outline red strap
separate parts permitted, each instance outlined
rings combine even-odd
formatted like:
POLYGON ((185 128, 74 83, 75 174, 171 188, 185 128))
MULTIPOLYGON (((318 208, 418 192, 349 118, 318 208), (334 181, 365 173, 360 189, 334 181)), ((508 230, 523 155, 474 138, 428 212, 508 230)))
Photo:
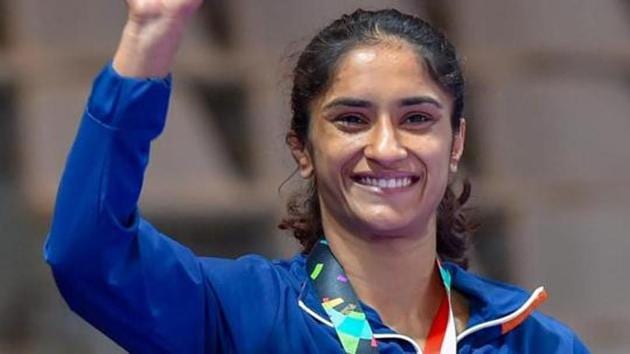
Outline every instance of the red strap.
POLYGON ((439 354, 441 350, 443 340, 445 336, 449 318, 449 303, 448 298, 445 294, 442 299, 439 309, 434 318, 428 335, 423 353, 426 354, 439 354))

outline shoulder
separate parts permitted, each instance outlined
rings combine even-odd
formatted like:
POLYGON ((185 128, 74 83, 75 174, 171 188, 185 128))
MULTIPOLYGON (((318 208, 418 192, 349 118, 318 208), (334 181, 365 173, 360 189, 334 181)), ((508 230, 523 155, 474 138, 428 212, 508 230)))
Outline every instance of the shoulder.
POLYGON ((520 341, 525 341, 531 346, 541 351, 553 353, 589 353, 589 351, 575 332, 563 323, 550 316, 538 311, 534 311, 522 324, 509 333, 510 336, 514 336, 520 341))
POLYGON ((285 286, 299 288, 305 276, 304 269, 304 256, 298 255, 288 260, 271 260, 260 255, 250 254, 235 259, 231 259, 204 257, 200 258, 202 270, 208 279, 217 287, 235 287, 239 288, 251 286, 259 286, 263 285, 278 286, 285 286))
POLYGON ((303 257, 299 255, 287 260, 272 260, 259 255, 248 255, 235 259, 201 258, 202 273, 204 274, 207 292, 216 298, 221 308, 228 312, 236 313, 244 311, 254 309, 260 313, 266 313, 271 317, 277 310, 277 306, 284 302, 292 300, 296 302, 305 277, 304 262, 303 257))
POLYGON ((253 353, 266 345, 277 322, 287 307, 286 303, 294 303, 297 309, 297 300, 301 284, 300 279, 300 261, 299 257, 284 261, 274 261, 258 255, 249 255, 234 259, 208 258, 200 258, 200 263, 205 279, 208 308, 215 310, 214 314, 207 315, 215 320, 214 327, 222 328, 224 332, 218 334, 219 342, 224 338, 249 338, 246 341, 236 339, 232 344, 235 352, 253 353))
POLYGON ((547 297, 546 291, 541 287, 530 293, 514 285, 488 279, 469 272, 456 265, 447 263, 446 267, 451 272, 453 287, 466 298, 469 305, 470 318, 468 331, 472 333, 475 342, 503 346, 512 350, 517 347, 520 352, 569 353, 588 353, 588 350, 573 331, 564 324, 549 316, 535 310, 547 297))

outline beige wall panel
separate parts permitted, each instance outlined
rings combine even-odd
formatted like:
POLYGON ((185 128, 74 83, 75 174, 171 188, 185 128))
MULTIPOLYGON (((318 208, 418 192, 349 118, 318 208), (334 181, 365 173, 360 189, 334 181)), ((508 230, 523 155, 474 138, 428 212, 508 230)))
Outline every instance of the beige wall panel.
POLYGON ((622 42, 630 46, 630 21, 628 21, 628 8, 621 1, 613 0, 592 1, 586 0, 564 0, 556 1, 534 0, 530 1, 512 0, 494 0, 481 3, 477 1, 457 1, 453 7, 456 17, 456 27, 467 45, 486 47, 499 47, 509 49, 518 49, 529 48, 538 49, 551 47, 600 49, 619 46, 622 42))
POLYGON ((481 137, 485 160, 494 175, 527 184, 566 182, 619 183, 630 180, 630 168, 626 162, 630 161, 630 141, 627 136, 630 131, 630 103, 627 86, 620 80, 599 80, 524 78, 514 78, 514 82, 507 82, 486 95, 478 98, 482 102, 481 137))
POLYGON ((28 0, 10 0, 8 6, 11 10, 12 16, 11 21, 16 44, 20 46, 43 46, 59 50, 80 51, 89 50, 101 53, 105 47, 113 49, 116 43, 126 16, 126 9, 122 0, 114 1, 82 0, 64 0, 62 7, 60 2, 52 1, 28 0))
POLYGON ((550 206, 541 203, 529 206, 527 214, 518 224, 515 230, 517 241, 526 246, 522 250, 524 259, 520 265, 521 283, 529 287, 545 285, 551 297, 543 309, 567 322, 580 333, 592 346, 593 352, 602 353, 622 352, 621 348, 630 348, 630 342, 626 334, 630 331, 630 307, 624 305, 630 293, 630 287, 628 283, 626 258, 630 245, 627 230, 628 210, 624 204, 598 203, 589 207, 574 207, 567 205, 562 207, 550 206))
POLYGON ((62 88, 44 85, 29 88, 29 94, 22 98, 19 121, 21 136, 19 149, 23 155, 22 164, 23 188, 28 197, 29 203, 34 207, 36 211, 45 215, 49 213, 54 200, 60 175, 60 167, 64 165, 65 159, 78 125, 78 121, 83 109, 83 102, 87 94, 84 86, 76 85, 67 85, 62 88))
POLYGON ((236 2, 235 8, 239 14, 238 23, 243 45, 247 48, 255 48, 264 46, 275 55, 281 54, 290 42, 298 45, 296 49, 301 49, 312 36, 316 34, 318 30, 342 14, 351 12, 358 8, 371 9, 379 9, 389 7, 395 7, 401 10, 416 12, 419 5, 410 0, 402 1, 367 0, 363 1, 355 0, 334 0, 312 1, 305 0, 291 1, 270 1, 240 0, 236 2))

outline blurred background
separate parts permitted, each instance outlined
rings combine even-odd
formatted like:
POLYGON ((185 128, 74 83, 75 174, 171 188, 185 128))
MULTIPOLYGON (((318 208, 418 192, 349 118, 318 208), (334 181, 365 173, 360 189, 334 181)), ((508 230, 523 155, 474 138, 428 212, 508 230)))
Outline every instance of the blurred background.
MULTIPOLYGON (((295 176, 278 192, 279 184, 293 172, 293 164, 283 142, 289 116, 287 101, 293 57, 319 29, 343 13, 359 7, 370 9, 393 7, 420 15, 446 31, 461 53, 468 82, 466 115, 470 132, 463 173, 473 180, 473 203, 482 226, 474 241, 472 268, 477 272, 531 289, 544 284, 551 296, 542 309, 574 327, 595 353, 630 353, 630 268, 626 261, 630 248, 630 5, 627 0, 502 0, 470 1, 208 0, 188 32, 175 71, 175 87, 168 125, 162 137, 156 141, 141 204, 144 214, 164 232, 185 243, 200 254, 233 257, 254 251, 272 257, 288 257, 299 249, 289 236, 276 229, 287 196, 301 184, 295 176)), ((67 0, 62 2, 31 0, 0 0, 0 353, 123 353, 112 342, 71 313, 57 292, 41 252, 62 167, 94 75, 112 56, 127 13, 123 1, 67 0)))

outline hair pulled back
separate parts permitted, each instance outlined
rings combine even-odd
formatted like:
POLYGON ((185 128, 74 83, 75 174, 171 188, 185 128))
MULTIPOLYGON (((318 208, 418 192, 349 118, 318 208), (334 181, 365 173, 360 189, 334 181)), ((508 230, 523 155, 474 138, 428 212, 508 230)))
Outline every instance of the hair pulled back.
MULTIPOLYGON (((291 96, 292 119, 287 137, 287 145, 291 137, 297 138, 302 147, 308 147, 308 133, 310 118, 309 108, 312 101, 326 90, 339 62, 350 50, 363 45, 372 45, 387 41, 401 40, 413 47, 426 64, 432 77, 453 99, 452 115, 450 121, 454 133, 459 132, 463 106, 464 81, 455 50, 443 34, 421 19, 392 9, 369 11, 359 9, 336 20, 319 32, 306 47, 300 55, 293 73, 293 84, 291 96)), ((438 208, 437 217, 437 251, 440 257, 467 266, 466 251, 469 237, 474 230, 474 226, 464 212, 463 206, 470 196, 470 183, 464 180, 462 193, 457 197, 449 184, 438 208)), ((306 190, 292 196, 287 205, 288 216, 280 223, 279 228, 292 230, 294 237, 301 243, 304 252, 308 252, 323 233, 316 181, 311 180, 306 190)))

